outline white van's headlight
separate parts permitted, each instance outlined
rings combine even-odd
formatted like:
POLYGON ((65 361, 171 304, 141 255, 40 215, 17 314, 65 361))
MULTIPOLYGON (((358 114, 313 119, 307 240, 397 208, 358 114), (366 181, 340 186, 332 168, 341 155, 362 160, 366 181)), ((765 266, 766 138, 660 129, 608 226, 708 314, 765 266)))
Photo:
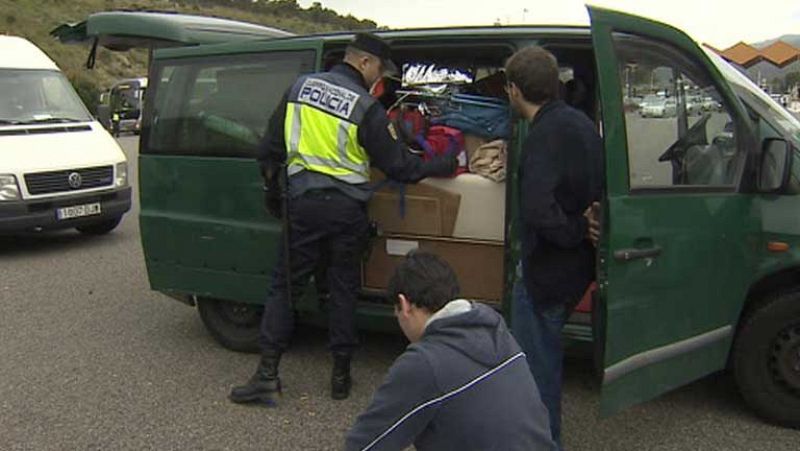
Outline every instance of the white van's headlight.
POLYGON ((115 171, 116 175, 115 180, 115 187, 125 187, 128 183, 127 164, 126 162, 116 163, 115 171))
POLYGON ((0 174, 0 201, 11 201, 20 199, 20 192, 18 184, 15 176, 10 174, 0 174))

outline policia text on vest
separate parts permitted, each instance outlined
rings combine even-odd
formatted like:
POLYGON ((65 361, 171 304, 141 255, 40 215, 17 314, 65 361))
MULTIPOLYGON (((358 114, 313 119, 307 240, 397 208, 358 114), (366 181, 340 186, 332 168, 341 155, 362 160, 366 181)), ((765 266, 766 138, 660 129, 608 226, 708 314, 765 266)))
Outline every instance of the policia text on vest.
POLYGON ((349 184, 362 184, 369 182, 369 156, 367 150, 359 143, 358 136, 359 127, 368 109, 377 101, 367 94, 363 95, 357 91, 364 91, 349 77, 333 72, 328 72, 306 76, 296 83, 290 93, 288 100, 284 134, 288 149, 288 173, 289 177, 305 170, 309 170, 329 176, 349 184))
POLYGON ((358 100, 360 96, 356 93, 342 87, 333 85, 329 83, 318 79, 310 78, 305 81, 300 90, 298 101, 314 106, 345 119, 349 119, 352 113, 354 105, 358 100))

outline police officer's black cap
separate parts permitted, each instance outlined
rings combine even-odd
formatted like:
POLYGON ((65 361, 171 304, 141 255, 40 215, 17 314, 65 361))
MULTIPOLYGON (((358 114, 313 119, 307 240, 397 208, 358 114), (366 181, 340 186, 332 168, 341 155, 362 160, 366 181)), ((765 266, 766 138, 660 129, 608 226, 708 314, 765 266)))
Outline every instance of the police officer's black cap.
POLYGON ((362 32, 356 34, 354 38, 350 43, 350 46, 371 54, 379 58, 382 62, 386 71, 389 73, 397 73, 397 68, 391 59, 391 50, 389 45, 379 37, 371 33, 362 32))

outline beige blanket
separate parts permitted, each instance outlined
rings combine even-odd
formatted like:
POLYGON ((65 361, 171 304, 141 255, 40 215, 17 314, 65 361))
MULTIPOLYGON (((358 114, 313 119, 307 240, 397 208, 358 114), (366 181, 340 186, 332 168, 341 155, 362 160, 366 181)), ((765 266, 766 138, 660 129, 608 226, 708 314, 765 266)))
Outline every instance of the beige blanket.
POLYGON ((469 169, 472 173, 480 175, 496 182, 501 182, 505 180, 506 172, 506 166, 507 144, 506 140, 496 140, 480 146, 474 151, 470 153, 469 169))

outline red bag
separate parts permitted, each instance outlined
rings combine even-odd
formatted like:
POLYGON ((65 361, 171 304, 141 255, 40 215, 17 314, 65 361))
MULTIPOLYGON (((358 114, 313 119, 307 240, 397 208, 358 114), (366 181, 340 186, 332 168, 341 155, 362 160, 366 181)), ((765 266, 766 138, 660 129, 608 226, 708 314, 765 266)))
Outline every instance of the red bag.
POLYGON ((458 166, 454 176, 464 173, 469 172, 468 165, 468 157, 465 150, 464 137, 460 130, 448 126, 437 125, 430 128, 425 136, 419 135, 417 139, 418 142, 425 152, 424 158, 426 161, 431 159, 435 156, 456 153, 458 160, 458 166))
POLYGON ((394 109, 388 113, 389 120, 396 126, 402 126, 403 130, 399 130, 397 131, 406 134, 404 135, 412 138, 417 136, 421 133, 424 133, 427 127, 427 123, 426 119, 422 113, 416 109, 412 109, 398 108, 399 109, 394 109))

